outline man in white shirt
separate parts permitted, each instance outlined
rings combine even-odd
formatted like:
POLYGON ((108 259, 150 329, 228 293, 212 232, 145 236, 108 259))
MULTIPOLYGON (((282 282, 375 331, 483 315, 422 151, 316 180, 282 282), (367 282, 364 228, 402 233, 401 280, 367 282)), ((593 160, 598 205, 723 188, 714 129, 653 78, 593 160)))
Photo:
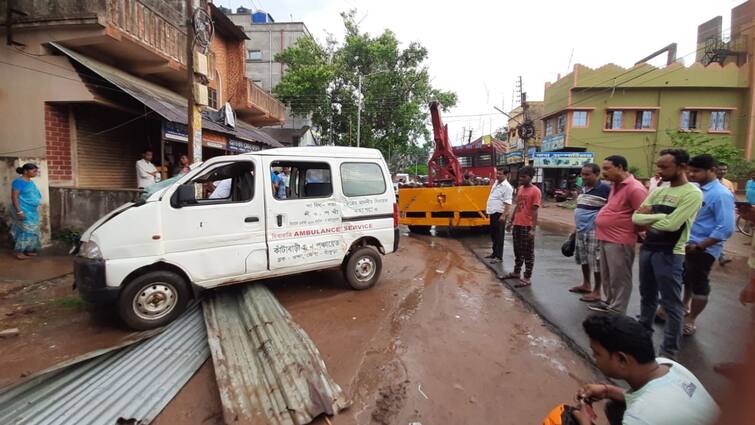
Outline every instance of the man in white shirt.
POLYGON ((224 179, 218 182, 214 182, 215 188, 210 195, 208 199, 224 199, 229 197, 231 193, 232 185, 232 178, 224 179))
POLYGON ((142 153, 142 159, 137 161, 136 164, 137 188, 141 189, 146 189, 155 183, 157 178, 158 172, 156 168, 152 163, 153 154, 151 150, 147 149, 142 153))
POLYGON ((512 202, 513 194, 513 188, 507 180, 508 171, 503 169, 498 169, 496 176, 496 180, 491 188, 486 208, 486 212, 489 216, 490 220, 490 227, 492 243, 492 254, 486 257, 494 263, 500 263, 502 260, 505 230, 506 222, 512 202))
MULTIPOLYGON (((661 357, 656 358, 652 340, 652 334, 637 321, 627 316, 616 314, 589 316, 583 323, 583 327, 589 338, 596 365, 607 377, 627 382, 631 389, 627 390, 620 387, 602 383, 585 385, 577 392, 577 398, 586 404, 601 400, 609 400, 606 411, 610 425, 711 425, 715 423, 720 413, 718 406, 697 378, 681 364, 661 357)), ((580 425, 594 424, 588 411, 575 410, 572 414, 580 425)))

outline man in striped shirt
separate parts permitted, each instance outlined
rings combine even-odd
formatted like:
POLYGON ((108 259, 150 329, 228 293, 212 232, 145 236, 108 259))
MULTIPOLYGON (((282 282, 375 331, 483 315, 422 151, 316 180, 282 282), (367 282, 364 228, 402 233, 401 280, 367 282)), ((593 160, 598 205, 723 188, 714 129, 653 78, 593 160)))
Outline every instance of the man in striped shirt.
POLYGON ((586 294, 579 299, 585 302, 596 302, 601 300, 601 278, 599 262, 600 250, 600 243, 595 236, 595 220, 601 208, 606 204, 610 190, 610 186, 600 180, 600 167, 593 163, 584 165, 581 171, 581 176, 583 183, 580 194, 577 199, 577 206, 575 212, 576 237, 575 242, 575 261, 581 266, 583 279, 582 284, 571 288, 570 292, 586 294), (591 270, 594 276, 594 287, 591 288, 590 279, 591 270))

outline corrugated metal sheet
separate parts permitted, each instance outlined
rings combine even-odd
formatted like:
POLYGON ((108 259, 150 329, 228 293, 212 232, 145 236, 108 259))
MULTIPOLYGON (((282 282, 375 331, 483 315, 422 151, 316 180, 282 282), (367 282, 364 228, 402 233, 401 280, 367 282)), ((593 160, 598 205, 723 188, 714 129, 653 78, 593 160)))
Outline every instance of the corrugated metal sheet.
POLYGON ((162 410, 205 361, 209 353, 205 328, 202 323, 202 315, 198 306, 194 306, 165 330, 152 338, 120 348, 83 356, 75 362, 69 362, 36 375, 17 385, 0 390, 0 424, 48 425, 65 424, 116 424, 120 420, 130 420, 138 424, 147 424, 162 410))
POLYGON ((249 285, 218 292, 204 302, 205 321, 226 423, 243 424, 302 424, 311 422, 313 418, 323 413, 333 415, 350 404, 342 390, 330 377, 316 347, 303 330, 299 327, 266 287, 261 285, 249 285))

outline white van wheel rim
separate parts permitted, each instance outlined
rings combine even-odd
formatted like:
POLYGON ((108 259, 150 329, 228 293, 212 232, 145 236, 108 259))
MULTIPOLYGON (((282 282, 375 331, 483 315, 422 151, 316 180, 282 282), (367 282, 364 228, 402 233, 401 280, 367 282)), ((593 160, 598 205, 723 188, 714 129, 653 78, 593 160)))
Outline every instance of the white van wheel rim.
POLYGON ((371 257, 367 256, 363 256, 358 259, 355 265, 355 270, 354 270, 356 279, 360 281, 368 281, 374 277, 376 269, 376 266, 374 261, 371 257))
POLYGON ((134 297, 133 304, 134 313, 140 318, 146 320, 157 320, 169 314, 175 307, 177 299, 177 292, 174 286, 168 283, 160 282, 146 286, 134 297))

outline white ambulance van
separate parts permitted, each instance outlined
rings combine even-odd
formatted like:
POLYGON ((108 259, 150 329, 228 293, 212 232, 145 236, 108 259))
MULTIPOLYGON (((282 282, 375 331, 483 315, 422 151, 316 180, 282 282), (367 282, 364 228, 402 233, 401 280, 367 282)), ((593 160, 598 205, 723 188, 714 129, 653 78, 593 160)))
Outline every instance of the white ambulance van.
POLYGON ((184 310, 188 302, 204 289, 340 266, 347 281, 353 289, 365 289, 374 285, 380 276, 382 265, 381 256, 397 250, 399 241, 397 205, 389 171, 380 152, 373 149, 338 147, 306 147, 274 149, 233 156, 215 157, 195 166, 186 175, 142 201, 125 204, 97 221, 82 235, 80 248, 75 261, 75 285, 83 299, 97 303, 115 303, 120 317, 132 329, 149 329, 168 324, 184 310))

